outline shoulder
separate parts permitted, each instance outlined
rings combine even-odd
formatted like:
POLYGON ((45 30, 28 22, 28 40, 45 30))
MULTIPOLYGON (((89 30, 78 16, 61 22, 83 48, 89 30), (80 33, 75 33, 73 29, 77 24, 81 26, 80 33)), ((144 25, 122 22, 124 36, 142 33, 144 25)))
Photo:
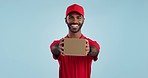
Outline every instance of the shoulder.
MULTIPOLYGON (((52 44, 59 44, 62 38, 60 39, 57 39, 52 42, 52 44)), ((67 38, 68 36, 67 35, 64 37, 63 38, 67 38)))
POLYGON ((60 39, 58 40, 54 40, 53 43, 60 43, 60 39))
POLYGON ((89 39, 91 38, 86 38, 89 42, 90 45, 98 44, 99 43, 95 40, 89 39))
POLYGON ((53 46, 59 44, 60 42, 60 40, 55 40, 50 44, 50 48, 51 50, 53 46))
POLYGON ((99 50, 100 48, 100 46, 98 42, 97 41, 84 36, 84 39, 87 39, 89 41, 89 45, 92 46, 94 46, 98 48, 99 50))
POLYGON ((83 38, 88 40, 90 42, 96 42, 96 40, 94 40, 85 36, 83 36, 83 38))

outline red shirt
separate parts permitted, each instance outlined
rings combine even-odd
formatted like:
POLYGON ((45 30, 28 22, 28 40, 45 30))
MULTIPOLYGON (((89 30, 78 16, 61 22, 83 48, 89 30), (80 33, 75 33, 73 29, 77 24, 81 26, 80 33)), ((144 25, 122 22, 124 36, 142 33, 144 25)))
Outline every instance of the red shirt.
MULTIPOLYGON (((91 72, 91 68, 92 60, 96 61, 98 59, 97 56, 93 57, 88 55, 86 56, 65 56, 59 55, 59 57, 55 57, 53 54, 53 58, 56 60, 58 60, 60 68, 59 66, 59 78, 90 78, 91 72)), ((85 36, 82 35, 80 38, 87 39, 89 41, 89 45, 92 46, 98 47, 97 48, 99 52, 100 48, 100 47, 98 43, 97 42, 85 37, 85 36)), ((50 46, 50 50, 55 44, 59 44, 60 42, 60 40, 55 40, 50 46)), ((69 38, 68 35, 64 38, 69 38)))

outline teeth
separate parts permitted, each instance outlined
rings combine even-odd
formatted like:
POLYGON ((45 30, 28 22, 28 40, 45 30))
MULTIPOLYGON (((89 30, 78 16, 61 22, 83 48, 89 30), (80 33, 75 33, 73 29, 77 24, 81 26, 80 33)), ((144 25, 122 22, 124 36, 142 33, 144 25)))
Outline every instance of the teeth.
POLYGON ((76 27, 79 25, 72 25, 70 26, 76 27))

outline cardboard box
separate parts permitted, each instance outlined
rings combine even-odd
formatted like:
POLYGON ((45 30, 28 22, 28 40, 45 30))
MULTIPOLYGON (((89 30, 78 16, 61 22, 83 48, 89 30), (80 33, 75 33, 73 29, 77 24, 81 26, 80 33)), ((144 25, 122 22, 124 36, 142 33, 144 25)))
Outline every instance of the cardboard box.
POLYGON ((64 41, 64 53, 65 55, 76 56, 86 56, 86 50, 85 52, 86 45, 85 47, 86 43, 86 40, 85 39, 73 38, 65 38, 64 41))

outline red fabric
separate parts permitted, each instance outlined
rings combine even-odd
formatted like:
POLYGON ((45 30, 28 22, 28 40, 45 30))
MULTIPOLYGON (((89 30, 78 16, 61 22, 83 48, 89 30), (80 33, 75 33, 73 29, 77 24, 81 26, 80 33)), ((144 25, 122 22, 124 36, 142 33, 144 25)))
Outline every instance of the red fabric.
POLYGON ((72 4, 74 5, 69 6, 66 11, 66 16, 71 12, 75 11, 79 13, 84 16, 84 10, 82 6, 76 4, 72 4))
MULTIPOLYGON (((90 78, 91 72, 91 68, 92 60, 96 61, 97 59, 97 55, 96 57, 92 57, 88 55, 86 56, 64 56, 60 55, 57 59, 53 54, 53 58, 56 60, 58 60, 60 68, 59 66, 59 78, 90 78)), ((91 41, 93 40, 89 39, 82 35, 80 38, 83 38, 88 40, 89 41, 89 45, 91 46, 95 46, 99 49, 97 50, 100 50, 100 46, 99 45, 96 41, 91 41)), ((55 41, 51 44, 50 49, 56 44, 59 44, 60 40, 57 40, 55 41)), ((67 35, 65 38, 69 38, 67 35)))

